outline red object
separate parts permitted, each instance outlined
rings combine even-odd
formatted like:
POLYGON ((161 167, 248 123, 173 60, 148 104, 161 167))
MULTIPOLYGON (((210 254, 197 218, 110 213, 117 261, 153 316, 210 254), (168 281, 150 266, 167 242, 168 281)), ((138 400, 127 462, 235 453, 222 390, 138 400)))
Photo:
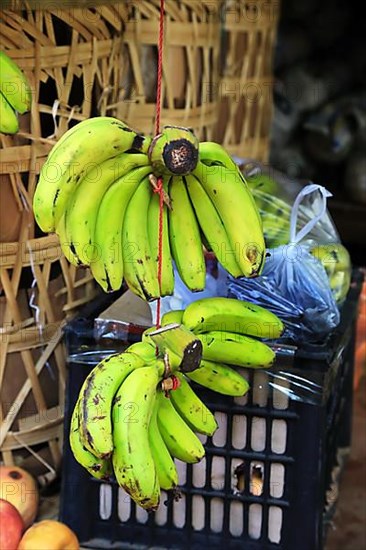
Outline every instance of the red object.
MULTIPOLYGON (((162 252, 163 230, 163 210, 164 206, 163 185, 163 180, 161 176, 157 180, 157 187, 153 191, 159 193, 159 217, 158 240, 158 269, 157 274, 158 278, 159 290, 161 290, 162 264, 162 252)), ((160 328, 161 314, 161 299, 159 296, 157 303, 157 313, 156 324, 157 328, 160 328)))
POLYGON ((164 8, 165 0, 160 0, 159 30, 158 47, 158 60, 157 83, 157 89, 156 110, 155 133, 157 136, 160 131, 161 100, 162 69, 163 51, 163 45, 164 23, 164 8))
POLYGON ((177 389, 178 387, 179 389, 180 383, 180 382, 178 378, 174 375, 171 376, 173 384, 172 391, 173 389, 173 391, 177 389))
POLYGON ((366 375, 366 281, 364 281, 362 291, 360 298, 359 311, 356 329, 355 359, 354 384, 354 389, 358 388, 361 378, 366 375))
POLYGON ((0 499, 0 550, 16 550, 21 539, 24 528, 23 520, 17 509, 9 502, 3 499, 0 499))
MULTIPOLYGON (((158 47, 158 61, 157 84, 156 116, 155 127, 155 133, 157 136, 160 132, 161 100, 162 68, 163 52, 164 19, 164 4, 165 0, 160 0, 159 32, 158 47)), ((162 260, 162 249, 163 227, 163 210, 164 206, 163 195, 163 180, 160 176, 157 181, 158 185, 155 191, 159 193, 159 224, 158 247, 158 276, 159 290, 161 290, 162 260)), ((161 299, 159 296, 157 303, 157 315, 156 324, 157 328, 160 328, 161 314, 161 299)))

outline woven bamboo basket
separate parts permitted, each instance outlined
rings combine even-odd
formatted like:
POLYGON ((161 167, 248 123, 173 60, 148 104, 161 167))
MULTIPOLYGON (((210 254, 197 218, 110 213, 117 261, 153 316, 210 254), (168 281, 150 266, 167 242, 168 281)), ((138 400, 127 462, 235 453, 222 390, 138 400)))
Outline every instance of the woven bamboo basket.
POLYGON ((226 0, 223 19, 224 37, 221 76, 215 91, 219 104, 219 113, 218 122, 214 135, 215 140, 223 144, 231 154, 246 158, 252 158, 263 162, 267 161, 269 153, 269 137, 272 113, 272 104, 273 74, 272 63, 280 4, 279 0, 226 0))
POLYGON ((60 250, 58 239, 55 235, 32 239, 26 239, 27 229, 24 216, 22 221, 20 239, 15 243, 0 243, 0 282, 2 293, 0 300, 0 323, 1 345, 0 368, 0 416, 1 422, 0 441, 1 459, 6 464, 21 464, 36 475, 57 471, 61 457, 63 409, 65 384, 65 358, 62 340, 62 328, 68 316, 79 306, 95 296, 95 287, 88 275, 82 276, 82 272, 69 265, 60 250), (58 275, 51 280, 51 273, 58 275), (22 288, 22 278, 26 287, 22 288))
MULTIPOLYGON (((161 121, 162 125, 168 123, 192 128, 200 139, 211 139, 217 122, 218 102, 212 98, 210 82, 217 81, 219 74, 220 34, 221 25, 220 16, 221 0, 182 0, 178 3, 174 0, 166 0, 165 9, 165 22, 161 121)), ((107 110, 144 133, 153 134, 156 109, 158 23, 159 15, 159 0, 131 0, 128 4, 128 19, 123 37, 123 69, 120 93, 118 102, 114 104, 103 97, 107 110)))
POLYGON ((39 172, 52 146, 65 131, 77 122, 96 114, 105 114, 104 103, 96 100, 96 88, 112 100, 118 94, 122 61, 122 31, 127 13, 125 3, 97 3, 96 7, 74 7, 70 1, 63 9, 55 3, 42 10, 42 3, 15 2, 13 8, 0 11, 0 44, 25 72, 33 88, 33 102, 30 114, 20 117, 21 129, 17 136, 1 136, 0 167, 1 199, 5 199, 9 215, 0 222, 0 281, 0 321, 1 343, 0 376, 0 446, 1 460, 6 464, 21 464, 38 476, 57 471, 61 458, 63 409, 65 376, 65 357, 62 341, 62 325, 80 306, 94 297, 98 290, 88 270, 71 267, 60 252, 57 236, 43 236, 35 226, 32 213, 32 200, 39 172))
POLYGON ((32 198, 38 173, 52 145, 73 124, 95 114, 105 115, 104 103, 95 104, 95 91, 96 85, 112 97, 118 93, 122 60, 122 30, 126 14, 126 5, 122 3, 98 5, 94 8, 59 8, 45 9, 1 10, 0 15, 0 47, 5 49, 10 57, 23 69, 31 84, 33 91, 33 103, 30 115, 21 117, 22 128, 17 136, 2 139, 1 164, 1 173, 9 175, 15 182, 15 189, 24 191, 24 180, 26 178, 28 197, 32 198))

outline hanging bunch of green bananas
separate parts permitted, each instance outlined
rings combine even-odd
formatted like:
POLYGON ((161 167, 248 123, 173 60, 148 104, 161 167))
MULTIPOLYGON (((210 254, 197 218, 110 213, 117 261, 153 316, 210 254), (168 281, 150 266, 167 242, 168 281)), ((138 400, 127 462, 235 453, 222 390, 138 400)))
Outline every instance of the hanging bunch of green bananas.
POLYGON ((235 277, 260 275, 266 254, 260 217, 251 193, 235 163, 221 146, 212 142, 199 143, 193 133, 185 128, 165 126, 161 134, 152 139, 136 132, 122 122, 112 117, 96 117, 81 122, 64 134, 51 151, 41 171, 33 202, 35 218, 43 232, 57 232, 65 255, 72 264, 90 266, 93 276, 106 292, 120 289, 124 278, 132 291, 148 301, 174 292, 173 260, 184 283, 193 291, 202 291, 205 286, 205 267, 203 241, 215 254, 226 270, 235 277), (159 289, 157 270, 159 223, 159 196, 156 192, 156 179, 160 175, 163 179, 164 194, 162 262, 162 281, 159 289))
POLYGON ((310 250, 311 254, 321 262, 324 267, 328 277, 330 287, 335 300, 337 303, 341 303, 345 298, 349 289, 351 281, 351 261, 350 256, 346 248, 340 243, 329 243, 315 246, 310 250))
POLYGON ((212 436, 217 428, 216 419, 191 386, 191 380, 218 393, 233 396, 243 396, 249 389, 248 383, 233 367, 271 367, 276 356, 269 346, 253 337, 276 338, 282 334, 283 324, 277 317, 263 308, 233 299, 219 298, 207 298, 190 304, 185 311, 172 311, 163 316, 161 329, 153 327, 145 331, 142 341, 131 345, 125 352, 107 357, 96 366, 87 377, 82 387, 72 415, 70 430, 70 445, 76 460, 92 475, 99 479, 109 479, 113 472, 117 481, 138 505, 148 510, 154 510, 158 507, 161 489, 168 491, 177 488, 179 481, 174 458, 189 463, 199 462, 205 455, 204 448, 197 434, 212 436))
POLYGON ((17 113, 23 114, 30 110, 32 97, 31 91, 29 83, 24 74, 17 65, 4 51, 0 50, 0 132, 6 134, 15 134, 19 129, 19 125, 17 113))

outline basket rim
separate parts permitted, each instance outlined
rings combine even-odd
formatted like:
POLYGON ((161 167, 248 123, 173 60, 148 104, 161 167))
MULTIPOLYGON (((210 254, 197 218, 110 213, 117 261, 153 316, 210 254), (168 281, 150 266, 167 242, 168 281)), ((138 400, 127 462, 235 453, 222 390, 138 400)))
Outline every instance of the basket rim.
MULTIPOLYGON (((57 439, 59 436, 60 426, 63 424, 64 416, 63 414, 55 420, 44 422, 43 424, 32 429, 20 430, 16 432, 10 431, 7 433, 1 446, 1 452, 11 451, 25 448, 25 445, 29 446, 47 442, 53 439, 57 439)), ((49 409, 48 409, 43 412, 46 413, 49 409)))

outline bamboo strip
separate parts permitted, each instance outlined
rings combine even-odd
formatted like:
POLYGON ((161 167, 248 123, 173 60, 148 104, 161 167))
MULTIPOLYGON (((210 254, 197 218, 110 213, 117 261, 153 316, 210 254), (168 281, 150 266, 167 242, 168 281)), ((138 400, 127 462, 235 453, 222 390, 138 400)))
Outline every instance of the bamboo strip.
POLYGON ((219 116, 213 139, 222 143, 230 154, 246 158, 253 158, 263 162, 267 162, 269 151, 269 134, 271 121, 273 80, 272 61, 280 5, 277 0, 255 0, 249 3, 244 0, 226 0, 224 15, 224 41, 226 45, 225 61, 221 69, 221 80, 216 90, 219 106, 219 116))
MULTIPOLYGON (((38 377, 57 345, 59 345, 61 338, 60 334, 59 337, 51 340, 46 347, 43 354, 37 362, 34 367, 35 373, 38 377)), ((18 410, 21 407, 30 391, 33 390, 31 378, 27 378, 13 402, 17 404, 18 410)), ((11 426, 14 421, 13 412, 11 409, 3 421, 0 427, 0 449, 5 438, 11 426)), ((48 408, 45 407, 38 410, 43 413, 48 408)))
POLYGON ((2 452, 12 451, 23 448, 25 444, 31 446, 47 442, 51 440, 56 440, 59 436, 60 425, 62 425, 63 420, 63 416, 56 421, 43 424, 38 429, 31 432, 15 432, 17 433, 8 432, 2 446, 2 452))

